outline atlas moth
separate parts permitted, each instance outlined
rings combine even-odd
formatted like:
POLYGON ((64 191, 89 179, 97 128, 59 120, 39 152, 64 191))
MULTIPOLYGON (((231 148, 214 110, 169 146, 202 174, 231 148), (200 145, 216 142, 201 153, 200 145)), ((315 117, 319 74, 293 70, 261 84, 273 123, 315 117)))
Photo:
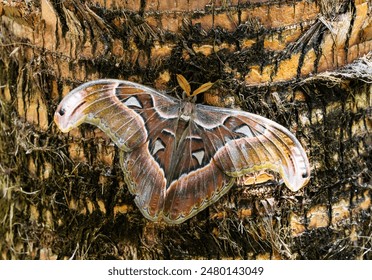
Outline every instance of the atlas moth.
POLYGON ((301 144, 289 130, 275 122, 261 116, 243 111, 197 104, 192 101, 194 96, 210 88, 213 83, 206 83, 192 93, 190 85, 182 75, 177 75, 177 79, 181 87, 187 95, 185 99, 178 99, 141 84, 122 80, 104 79, 87 82, 76 88, 63 98, 55 112, 54 121, 62 132, 67 132, 83 123, 93 124, 101 129, 118 146, 120 153, 120 164, 124 174, 124 178, 129 190, 134 196, 134 201, 144 216, 152 221, 164 221, 170 224, 177 224, 183 222, 215 202, 222 196, 239 180, 249 184, 260 183, 274 178, 265 171, 276 172, 291 191, 296 192, 308 183, 310 176, 309 161, 301 144), (259 174, 252 177, 248 174, 259 174))

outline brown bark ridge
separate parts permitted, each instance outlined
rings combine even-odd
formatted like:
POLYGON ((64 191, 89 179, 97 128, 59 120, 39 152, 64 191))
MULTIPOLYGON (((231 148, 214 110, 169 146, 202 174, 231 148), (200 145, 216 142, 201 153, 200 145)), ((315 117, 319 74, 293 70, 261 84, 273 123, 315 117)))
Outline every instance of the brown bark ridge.
POLYGON ((0 5, 0 245, 0 259, 336 259, 372 259, 371 178, 371 118, 372 47, 371 2, 359 0, 277 1, 272 0, 126 1, 109 0, 63 1, 40 0, 36 1, 3 1, 0 5), (178 72, 183 74, 195 88, 208 81, 215 82, 214 88, 199 101, 214 105, 238 107, 270 118, 289 128, 306 148, 312 167, 311 183, 298 193, 292 193, 281 185, 268 184, 254 187, 235 187, 216 203, 181 225, 173 226, 148 221, 140 214, 123 182, 122 172, 118 166, 118 151, 103 133, 87 124, 66 135, 59 132, 52 120, 56 105, 67 92, 82 82, 99 78, 116 78, 134 81, 174 94, 179 91, 175 76, 178 72))

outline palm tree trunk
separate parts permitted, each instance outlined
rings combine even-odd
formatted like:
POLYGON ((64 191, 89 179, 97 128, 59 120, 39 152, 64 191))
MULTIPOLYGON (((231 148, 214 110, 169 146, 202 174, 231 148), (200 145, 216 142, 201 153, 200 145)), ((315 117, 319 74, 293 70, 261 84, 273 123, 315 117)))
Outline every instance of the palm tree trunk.
POLYGON ((268 1, 105 1, 99 0, 38 1, 4 1, 0 6, 0 243, 0 259, 185 259, 371 259, 372 233, 371 113, 372 51, 371 2, 362 0, 268 1), (118 163, 118 151, 104 134, 88 124, 63 135, 53 123, 53 115, 57 105, 66 93, 83 82, 100 78, 116 78, 134 81, 174 94, 177 84, 175 76, 182 73, 195 88, 204 83, 211 81, 219 85, 198 101, 212 105, 237 107, 266 116, 289 128, 306 148, 312 167, 312 177, 309 185, 296 194, 281 186, 235 187, 216 203, 181 225, 173 226, 148 221, 141 215, 123 181, 123 175, 118 163))

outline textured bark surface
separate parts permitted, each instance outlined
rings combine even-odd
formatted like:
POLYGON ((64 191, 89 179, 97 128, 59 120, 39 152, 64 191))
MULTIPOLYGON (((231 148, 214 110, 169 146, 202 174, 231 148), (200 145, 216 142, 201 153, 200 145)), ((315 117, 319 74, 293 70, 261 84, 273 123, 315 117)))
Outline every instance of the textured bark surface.
POLYGON ((371 259, 372 235, 372 164, 371 160, 372 94, 372 44, 371 3, 367 1, 269 1, 205 1, 118 1, 114 0, 60 1, 41 0, 37 1, 2 1, 0 7, 0 259, 255 259, 371 259), (216 203, 185 223, 175 226, 149 222, 140 213, 124 184, 118 161, 118 151, 103 133, 87 124, 67 135, 59 132, 52 120, 56 105, 67 92, 82 82, 99 78, 119 78, 146 84, 174 95, 182 93, 174 76, 178 73, 184 74, 194 88, 209 81, 215 82, 215 86, 197 101, 212 105, 236 107, 268 117, 289 128, 306 148, 312 167, 312 178, 309 185, 294 194, 281 185, 268 184, 254 187, 236 187, 216 203))

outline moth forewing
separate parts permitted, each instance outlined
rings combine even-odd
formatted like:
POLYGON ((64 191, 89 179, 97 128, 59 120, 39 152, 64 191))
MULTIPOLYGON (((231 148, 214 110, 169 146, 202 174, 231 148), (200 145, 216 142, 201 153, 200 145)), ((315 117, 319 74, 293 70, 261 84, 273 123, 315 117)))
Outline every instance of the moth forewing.
POLYGON ((219 115, 224 114, 228 116, 223 123, 225 127, 231 126, 230 130, 241 135, 229 141, 215 153, 214 158, 222 170, 231 177, 239 177, 251 173, 267 170, 271 170, 280 174, 286 185, 291 191, 297 191, 308 183, 310 174, 310 169, 308 160, 305 152, 300 143, 291 132, 282 126, 266 118, 253 114, 230 109, 213 109, 216 107, 211 107, 209 114, 219 115), (235 120, 228 123, 229 117, 235 120))

